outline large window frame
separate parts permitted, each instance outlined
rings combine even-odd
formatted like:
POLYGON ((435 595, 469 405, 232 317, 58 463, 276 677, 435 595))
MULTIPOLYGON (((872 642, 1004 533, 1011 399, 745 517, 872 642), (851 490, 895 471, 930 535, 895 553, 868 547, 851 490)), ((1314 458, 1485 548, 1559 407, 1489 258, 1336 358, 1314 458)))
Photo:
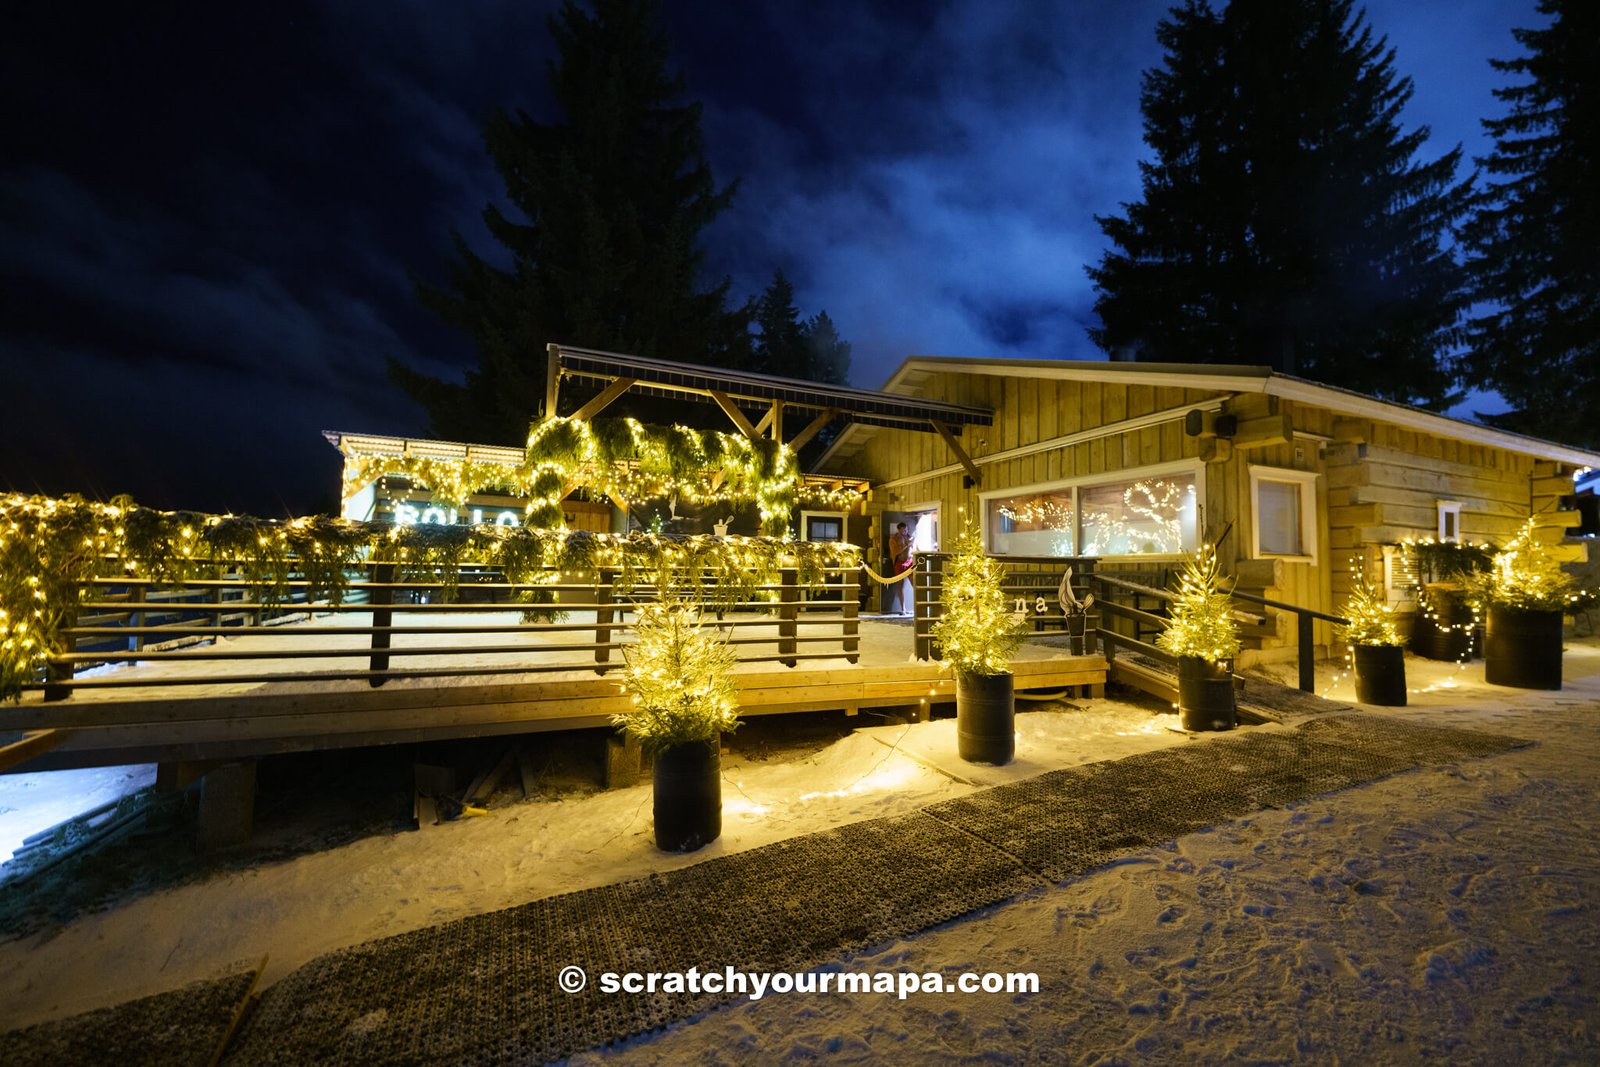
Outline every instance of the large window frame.
MULTIPOLYGON (((1072 499, 1074 556, 1083 556, 1083 524, 1081 510, 1081 491, 1103 485, 1175 474, 1193 475, 1196 497, 1195 540, 1203 540, 1205 528, 1206 464, 1198 459, 1186 459, 1159 464, 1108 471, 1100 473, 984 491, 979 494, 980 535, 986 552, 1003 557, 1010 554, 996 552, 993 547, 990 511, 991 500, 1054 492, 1069 492, 1072 499)), ((1095 557, 1107 559, 1148 561, 1179 560, 1185 558, 1184 552, 1169 553, 1123 553, 1095 557)))
POLYGON ((1250 465, 1249 470, 1250 486, 1252 558, 1260 559, 1273 558, 1293 562, 1317 563, 1320 555, 1320 539, 1318 535, 1318 492, 1321 475, 1317 472, 1257 465, 1250 465), (1300 538, 1301 553, 1265 552, 1261 546, 1261 525, 1260 488, 1262 481, 1283 484, 1294 484, 1298 486, 1300 538))

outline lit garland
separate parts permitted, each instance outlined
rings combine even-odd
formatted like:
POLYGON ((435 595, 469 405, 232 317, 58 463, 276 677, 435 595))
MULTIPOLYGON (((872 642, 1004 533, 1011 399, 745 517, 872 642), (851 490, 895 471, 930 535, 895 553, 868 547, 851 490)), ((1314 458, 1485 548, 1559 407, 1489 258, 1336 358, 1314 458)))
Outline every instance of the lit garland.
POLYGON ((433 457, 409 456, 367 456, 348 460, 343 477, 342 498, 347 499, 380 477, 402 476, 414 486, 430 490, 434 500, 450 507, 462 508, 472 495, 488 490, 499 489, 521 495, 526 492, 525 478, 522 468, 501 463, 433 457))
MULTIPOLYGON (((565 525, 560 503, 572 486, 582 486, 621 500, 663 499, 694 504, 755 502, 765 534, 786 537, 801 483, 795 452, 778 441, 679 426, 650 426, 633 419, 583 421, 557 416, 534 425, 529 435, 524 473, 530 497, 527 524, 555 530, 565 525)), ((811 490, 812 501, 843 495, 835 490, 811 490)))
POLYGON ((638 740, 650 754, 675 744, 698 742, 715 743, 721 734, 737 727, 737 688, 731 673, 737 661, 723 634, 704 620, 698 605, 666 592, 659 600, 641 604, 634 628, 635 640, 622 648, 625 665, 620 684, 637 706, 630 712, 612 717, 615 725, 638 740))
POLYGON ((1352 561, 1352 590, 1344 605, 1342 613, 1348 621, 1347 625, 1338 628, 1338 632, 1350 646, 1399 646, 1405 643, 1399 631, 1393 610, 1382 591, 1369 582, 1359 561, 1352 561))
MULTIPOLYGON (((772 584, 781 571, 792 570, 800 587, 819 588, 829 572, 859 569, 860 549, 846 542, 797 542, 774 538, 597 534, 494 526, 394 525, 323 517, 277 520, 144 509, 123 497, 109 503, 12 495, 0 498, 0 699, 18 697, 21 687, 37 680, 51 655, 68 650, 62 634, 97 578, 129 578, 176 586, 225 566, 236 569, 258 603, 270 607, 287 601, 291 581, 304 582, 307 599, 338 605, 348 591, 351 568, 371 564, 395 564, 400 581, 438 583, 445 600, 453 597, 463 565, 499 570, 509 583, 523 586, 598 581, 603 570, 620 595, 663 580, 688 584, 698 598, 719 606, 755 599, 758 586, 772 584)), ((549 617, 556 599, 553 591, 532 588, 518 594, 536 617, 549 617)))
POLYGON ((1237 626, 1232 616, 1232 604, 1228 593, 1223 590, 1219 563, 1213 545, 1203 543, 1197 553, 1187 558, 1180 573, 1166 628, 1156 641, 1157 646, 1179 657, 1198 657, 1216 664, 1232 659, 1240 650, 1237 626))
POLYGON ((941 647, 944 663, 960 675, 997 675, 1007 673, 1026 628, 1026 621, 1014 613, 1001 583, 1003 572, 1000 562, 984 553, 978 530, 969 527, 958 539, 944 571, 941 588, 943 615, 932 625, 932 635, 941 647))

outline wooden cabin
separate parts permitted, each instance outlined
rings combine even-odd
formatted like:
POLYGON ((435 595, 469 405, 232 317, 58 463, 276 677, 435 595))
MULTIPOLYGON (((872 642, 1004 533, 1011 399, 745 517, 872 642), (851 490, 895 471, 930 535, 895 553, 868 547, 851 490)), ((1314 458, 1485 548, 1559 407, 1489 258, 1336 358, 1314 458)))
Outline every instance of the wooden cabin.
MULTIPOLYGON (((1412 605, 1401 542, 1425 537, 1503 543, 1533 514, 1542 525, 1541 534, 1573 563, 1587 558, 1587 540, 1565 536, 1582 520, 1571 504, 1574 472, 1600 466, 1600 454, 1518 435, 1256 367, 1112 362, 911 357, 884 385, 883 392, 991 409, 993 424, 938 436, 858 423, 845 430, 813 467, 819 473, 848 470, 874 484, 867 506, 871 554, 883 553, 896 524, 905 520, 927 549, 966 524, 978 524, 987 550, 998 556, 1096 555, 1099 573, 1132 572, 1151 584, 1163 584, 1181 555, 1204 540, 1220 541, 1219 555, 1242 591, 1336 615, 1359 565, 1404 610, 1412 605)), ((1297 630, 1287 617, 1274 613, 1273 631, 1250 638, 1244 664, 1294 656, 1297 630)), ((1318 622, 1314 637, 1324 655, 1334 640, 1330 624, 1318 622)))

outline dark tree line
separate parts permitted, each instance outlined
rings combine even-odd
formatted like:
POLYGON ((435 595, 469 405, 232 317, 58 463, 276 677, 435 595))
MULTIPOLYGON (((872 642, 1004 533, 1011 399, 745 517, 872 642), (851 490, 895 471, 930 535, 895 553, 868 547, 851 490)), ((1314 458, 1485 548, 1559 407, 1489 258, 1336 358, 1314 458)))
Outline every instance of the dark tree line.
POLYGON ((1494 422, 1591 446, 1600 442, 1600 274, 1594 250, 1600 242, 1599 96, 1594 73, 1600 48, 1600 6, 1589 0, 1542 0, 1547 28, 1513 31, 1528 55, 1492 65, 1527 80, 1496 92, 1510 113, 1484 122, 1496 141, 1483 187, 1456 178, 1460 149, 1431 160, 1418 158, 1428 129, 1402 131, 1399 120, 1413 84, 1396 73, 1394 52, 1348 0, 1234 0, 1219 10, 1203 0, 1188 0, 1157 26, 1165 63, 1145 73, 1141 98, 1145 138, 1155 157, 1142 165, 1142 198, 1100 224, 1114 246, 1089 272, 1098 292, 1095 343, 1112 356, 1175 362, 1255 363, 1396 400, 1446 407, 1465 386, 1496 388, 1515 409, 1494 422))
MULTIPOLYGON (((570 0, 547 23, 558 49, 548 77, 560 121, 544 124, 521 112, 498 112, 485 124, 484 143, 505 187, 509 211, 491 203, 482 216, 491 234, 510 256, 505 270, 475 253, 458 233, 444 286, 418 285, 423 301, 474 340, 479 362, 462 383, 442 381, 392 361, 390 377, 430 412, 434 433, 452 438, 519 442, 545 402, 545 346, 551 342, 843 383, 851 352, 824 311, 802 322, 790 284, 779 272, 760 298, 730 308, 728 280, 709 287, 702 280, 702 232, 731 202, 734 186, 718 187, 704 155, 699 104, 681 102, 685 82, 668 71, 669 43, 657 27, 650 0, 593 0, 587 9, 570 0)), ((648 400, 626 398, 617 410, 661 415, 648 400)))

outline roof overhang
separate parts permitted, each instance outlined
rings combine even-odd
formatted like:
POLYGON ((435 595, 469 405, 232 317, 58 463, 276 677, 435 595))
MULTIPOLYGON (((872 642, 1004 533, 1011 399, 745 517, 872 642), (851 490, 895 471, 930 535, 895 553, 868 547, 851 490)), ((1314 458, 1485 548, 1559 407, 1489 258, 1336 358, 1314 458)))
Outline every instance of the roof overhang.
MULTIPOLYGON (((1325 385, 1258 366, 1154 363, 1107 361, 993 359, 914 356, 906 359, 885 384, 884 392, 912 394, 938 373, 961 373, 1003 377, 1180 387, 1208 392, 1259 393, 1319 406, 1350 416, 1373 419, 1415 430, 1577 466, 1600 467, 1600 453, 1494 428, 1337 387, 1325 385)), ((873 434, 872 429, 849 427, 813 465, 820 470, 843 457, 856 453, 873 434)))
POLYGON ((426 457, 432 459, 497 463, 509 466, 520 466, 525 460, 525 450, 507 446, 408 438, 324 430, 323 435, 332 445, 347 457, 364 456, 426 457))
POLYGON ((965 425, 991 426, 994 414, 989 409, 926 399, 911 394, 857 389, 850 387, 651 358, 555 345, 549 350, 557 372, 564 378, 614 381, 620 378, 635 379, 630 391, 676 398, 690 397, 710 403, 715 392, 742 406, 763 409, 778 401, 786 406, 819 412, 832 410, 851 424, 935 432, 934 421, 956 430, 965 425))

